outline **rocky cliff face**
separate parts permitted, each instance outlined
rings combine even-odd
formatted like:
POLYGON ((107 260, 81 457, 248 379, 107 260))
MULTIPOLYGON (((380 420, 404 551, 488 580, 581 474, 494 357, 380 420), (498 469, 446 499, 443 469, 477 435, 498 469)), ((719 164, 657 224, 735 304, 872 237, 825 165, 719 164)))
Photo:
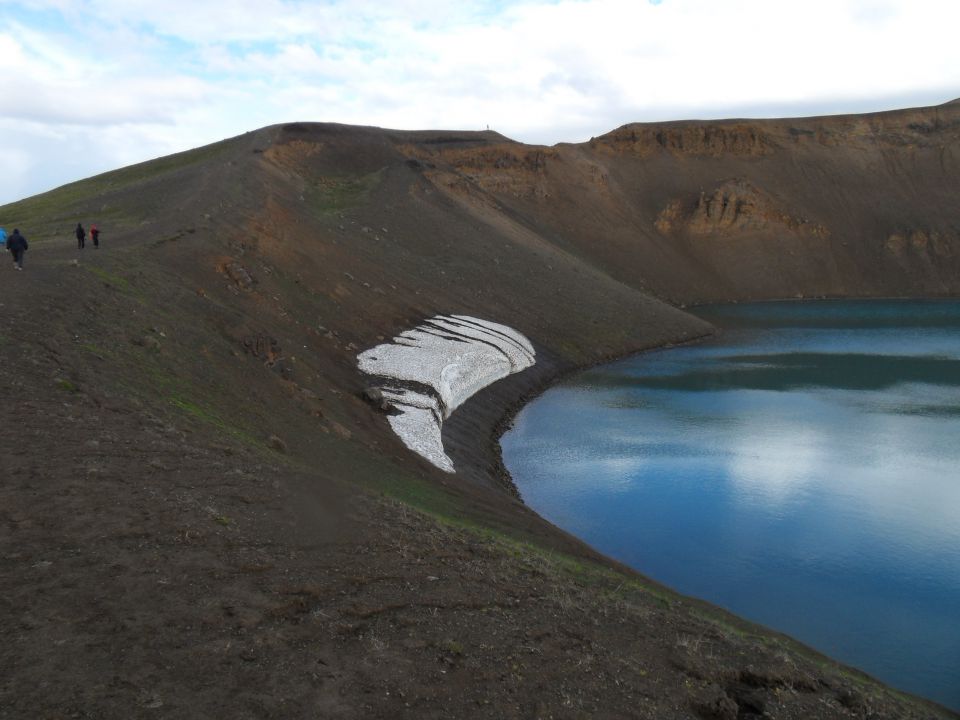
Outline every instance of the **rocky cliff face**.
POLYGON ((763 155, 773 152, 775 146, 767 132, 753 124, 742 122, 728 123, 673 123, 655 126, 639 124, 628 125, 596 139, 591 140, 590 147, 599 152, 621 155, 625 154, 646 157, 656 152, 663 152, 679 156, 718 157, 735 155, 740 156, 752 156, 763 155))
POLYGON ((956 248, 960 219, 960 105, 949 105, 869 115, 756 121, 688 122, 626 126, 584 144, 537 148, 505 143, 490 147, 434 148, 412 145, 405 149, 416 157, 429 158, 436 186, 485 223, 519 225, 534 232, 551 245, 598 268, 619 281, 676 302, 828 295, 937 295, 960 292, 960 264, 956 248))
POLYGON ((659 214, 655 223, 657 230, 666 235, 684 233, 694 236, 718 236, 743 234, 752 232, 808 234, 825 238, 829 233, 827 228, 784 210, 770 197, 745 180, 737 178, 723 182, 710 193, 701 192, 694 206, 689 200, 675 199, 670 201, 659 214))
POLYGON ((409 144, 401 147, 402 151, 422 162, 432 180, 458 193, 468 193, 473 189, 531 199, 544 199, 548 193, 547 172, 548 162, 557 159, 557 152, 549 148, 530 148, 513 142, 477 148, 451 147, 409 144))

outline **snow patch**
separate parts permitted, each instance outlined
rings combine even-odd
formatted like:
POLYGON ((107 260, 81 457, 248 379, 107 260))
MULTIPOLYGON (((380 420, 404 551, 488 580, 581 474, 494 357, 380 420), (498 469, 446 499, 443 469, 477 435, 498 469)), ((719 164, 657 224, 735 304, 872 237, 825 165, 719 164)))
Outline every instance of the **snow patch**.
POLYGON ((535 351, 529 340, 519 332, 505 325, 461 315, 439 315, 381 345, 371 348, 358 355, 358 369, 378 378, 377 386, 397 412, 388 416, 389 424, 406 446, 446 472, 454 472, 453 464, 443 448, 441 437, 442 423, 451 413, 476 392, 502 378, 535 364, 535 351))

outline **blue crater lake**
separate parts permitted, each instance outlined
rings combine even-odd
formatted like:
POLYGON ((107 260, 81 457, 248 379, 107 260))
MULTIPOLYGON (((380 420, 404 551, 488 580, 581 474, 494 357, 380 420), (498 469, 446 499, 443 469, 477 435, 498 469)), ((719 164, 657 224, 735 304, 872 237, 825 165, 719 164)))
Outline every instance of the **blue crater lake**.
POLYGON ((684 593, 706 599, 742 616, 787 633, 837 659, 860 668, 895 686, 960 710, 960 301, 823 301, 705 307, 696 311, 724 332, 702 344, 647 353, 579 374, 556 386, 523 409, 502 441, 504 460, 528 506, 608 555, 684 593))

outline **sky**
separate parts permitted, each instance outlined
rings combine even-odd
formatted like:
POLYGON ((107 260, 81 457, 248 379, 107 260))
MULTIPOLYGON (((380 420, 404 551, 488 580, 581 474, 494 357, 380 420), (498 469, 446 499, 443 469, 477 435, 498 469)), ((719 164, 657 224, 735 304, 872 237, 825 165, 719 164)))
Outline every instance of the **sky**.
POLYGON ((545 144, 583 141, 629 122, 698 118, 794 116, 862 112, 937 104, 960 97, 960 3, 947 0, 412 0, 0 0, 0 204, 135 162, 206 144, 271 124, 296 121, 336 122, 406 129, 494 129, 516 140, 545 144))

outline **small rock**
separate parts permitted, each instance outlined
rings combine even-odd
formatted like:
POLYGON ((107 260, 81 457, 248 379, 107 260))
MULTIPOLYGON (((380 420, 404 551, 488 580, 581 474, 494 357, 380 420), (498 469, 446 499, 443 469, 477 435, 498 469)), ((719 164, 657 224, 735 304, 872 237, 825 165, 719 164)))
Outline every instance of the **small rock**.
POLYGON ((364 389, 362 394, 364 399, 372 403, 378 403, 383 400, 383 393, 379 388, 371 386, 364 389))
POLYGON ((280 452, 287 452, 287 445, 281 438, 276 435, 271 435, 268 440, 269 447, 280 452))
POLYGON ((239 263, 235 261, 231 261, 224 265, 224 271, 227 275, 240 289, 247 290, 251 288, 254 283, 254 281, 248 270, 239 263))
POLYGON ((335 434, 339 437, 344 440, 350 440, 352 436, 351 431, 342 425, 336 422, 331 422, 331 427, 335 434))
POLYGON ((866 703, 861 695, 853 689, 848 687, 844 687, 839 690, 837 694, 837 701, 844 707, 858 713, 862 713, 866 708, 866 703))
POLYGON ((160 697, 155 695, 147 697, 143 700, 143 706, 148 709, 157 709, 163 706, 164 703, 160 697))
POLYGON ((364 389, 361 395, 363 399, 376 409, 382 412, 388 412, 392 410, 393 406, 384 396, 380 388, 371 386, 364 389))
POLYGON ((159 350, 161 346, 160 340, 150 335, 132 341, 137 345, 153 350, 159 350))
POLYGON ((714 683, 704 688, 694 704, 699 715, 706 720, 737 720, 739 709, 738 704, 714 683))

